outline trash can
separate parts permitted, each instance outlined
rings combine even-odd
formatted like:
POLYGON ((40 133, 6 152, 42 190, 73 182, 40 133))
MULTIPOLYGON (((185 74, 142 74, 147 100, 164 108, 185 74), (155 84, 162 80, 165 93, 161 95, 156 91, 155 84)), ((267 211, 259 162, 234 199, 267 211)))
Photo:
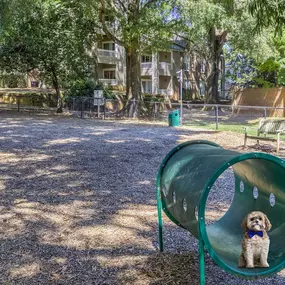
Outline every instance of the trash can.
POLYGON ((169 126, 171 126, 175 127, 180 126, 180 117, 179 110, 175 110, 171 112, 170 112, 168 116, 168 120, 169 126))

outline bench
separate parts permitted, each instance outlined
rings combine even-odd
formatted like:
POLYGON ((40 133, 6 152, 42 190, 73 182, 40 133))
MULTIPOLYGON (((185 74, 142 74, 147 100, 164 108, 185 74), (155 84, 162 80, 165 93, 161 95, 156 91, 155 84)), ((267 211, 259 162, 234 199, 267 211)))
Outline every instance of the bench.
POLYGON ((245 131, 244 145, 246 148, 247 140, 248 138, 252 139, 256 139, 258 145, 260 140, 267 141, 277 142, 276 152, 277 154, 279 153, 280 145, 280 134, 285 133, 285 119, 262 119, 259 124, 259 126, 257 130, 257 134, 256 136, 248 135, 247 130, 248 132, 248 127, 244 127, 245 131), (272 136, 267 136, 270 135, 272 136))

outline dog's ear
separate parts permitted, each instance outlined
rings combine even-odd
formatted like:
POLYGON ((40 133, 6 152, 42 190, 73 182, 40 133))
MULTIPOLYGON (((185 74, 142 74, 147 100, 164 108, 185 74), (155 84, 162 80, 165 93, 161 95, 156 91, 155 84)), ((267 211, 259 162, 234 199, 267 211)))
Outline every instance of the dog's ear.
POLYGON ((242 228, 245 233, 247 229, 247 216, 246 216, 243 221, 241 225, 242 228))
POLYGON ((270 230, 272 226, 269 220, 265 214, 264 213, 265 225, 265 229, 266 231, 270 231, 270 230))

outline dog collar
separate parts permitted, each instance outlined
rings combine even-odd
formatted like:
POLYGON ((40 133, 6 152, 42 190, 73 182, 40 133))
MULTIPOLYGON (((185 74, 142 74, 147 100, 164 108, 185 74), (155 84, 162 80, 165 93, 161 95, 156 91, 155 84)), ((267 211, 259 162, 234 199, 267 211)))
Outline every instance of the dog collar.
POLYGON ((250 238, 255 237, 253 236, 257 235, 261 237, 263 237, 263 232, 261 231, 249 231, 251 230, 247 231, 247 233, 249 237, 250 238))

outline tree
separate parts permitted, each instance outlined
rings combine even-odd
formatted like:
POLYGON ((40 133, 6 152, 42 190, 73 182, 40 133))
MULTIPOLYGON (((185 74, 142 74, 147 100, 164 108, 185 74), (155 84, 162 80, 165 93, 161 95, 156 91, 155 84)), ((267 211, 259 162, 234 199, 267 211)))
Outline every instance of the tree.
POLYGON ((284 15, 285 7, 285 1, 283 0, 250 0, 248 3, 248 8, 250 12, 256 19, 256 31, 260 32, 264 27, 268 27, 273 26, 275 27, 275 32, 278 34, 282 33, 282 31, 285 26, 285 13, 284 15))
MULTIPOLYGON (((183 19, 184 27, 182 35, 189 43, 189 50, 198 54, 201 59, 205 61, 205 71, 206 103, 217 103, 219 94, 218 89, 221 72, 221 65, 222 57, 229 61, 241 54, 259 63, 274 55, 275 51, 271 44, 272 34, 272 28, 263 29, 261 34, 254 34, 253 32, 256 25, 256 19, 249 14, 248 10, 247 1, 234 1, 202 0, 198 1, 188 0, 180 2, 183 7, 181 16, 183 19), (224 54, 224 47, 226 42, 231 48, 231 54, 235 56, 228 59, 228 53, 224 54)), ((202 76, 197 69, 197 77, 202 76)))
POLYGON ((9 17, 5 17, 2 13, 2 23, 5 24, 1 34, 0 51, 0 68, 9 72, 14 70, 22 72, 28 72, 36 69, 39 71, 42 78, 55 89, 57 96, 57 112, 62 112, 62 101, 60 89, 66 85, 68 81, 77 78, 84 78, 94 74, 94 58, 87 53, 87 50, 91 50, 91 45, 94 41, 96 23, 91 21, 85 17, 85 7, 76 1, 52 0, 17 0, 8 2, 4 0, 9 17))
POLYGON ((126 58, 126 95, 128 101, 124 109, 128 113, 130 117, 136 117, 139 112, 139 106, 142 106, 143 98, 141 92, 141 75, 140 62, 141 52, 145 49, 151 50, 159 47, 165 47, 169 43, 172 36, 172 31, 177 22, 175 19, 171 19, 171 15, 175 1, 173 0, 123 0, 108 0, 110 1, 100 0, 100 21, 105 35, 111 40, 125 48, 126 58), (108 26, 106 19, 107 17, 110 19, 115 19, 115 23, 112 27, 108 26), (139 100, 139 105, 131 99, 139 100))
MULTIPOLYGON (((211 1, 201 0, 199 1, 188 0, 180 2, 183 7, 181 11, 182 22, 184 23, 184 27, 180 36, 185 38, 189 43, 189 51, 197 53, 201 59, 205 64, 205 85, 206 97, 205 99, 206 103, 218 103, 218 84, 220 73, 221 57, 223 53, 223 46, 227 39, 230 24, 230 20, 232 13, 232 7, 225 1, 211 1)), ((197 68, 197 73, 200 71, 197 68)), ((203 76, 201 75, 197 74, 198 76, 203 76)))

